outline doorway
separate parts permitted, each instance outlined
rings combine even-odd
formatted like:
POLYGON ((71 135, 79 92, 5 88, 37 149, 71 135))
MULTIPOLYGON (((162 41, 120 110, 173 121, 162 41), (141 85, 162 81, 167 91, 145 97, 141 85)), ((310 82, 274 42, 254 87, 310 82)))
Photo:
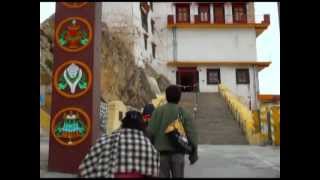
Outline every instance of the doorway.
POLYGON ((176 80, 177 84, 182 86, 181 90, 183 91, 181 92, 193 92, 198 91, 198 80, 199 74, 196 68, 197 67, 178 67, 178 69, 176 73, 176 80))

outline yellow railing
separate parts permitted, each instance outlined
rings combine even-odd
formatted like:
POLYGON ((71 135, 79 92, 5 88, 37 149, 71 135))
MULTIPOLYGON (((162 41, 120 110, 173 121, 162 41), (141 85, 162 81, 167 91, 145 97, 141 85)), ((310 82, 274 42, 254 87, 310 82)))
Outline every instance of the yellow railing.
POLYGON ((273 141, 275 145, 280 145, 280 106, 275 106, 271 107, 271 113, 272 135, 273 141))
POLYGON ((274 145, 280 145, 280 106, 278 105, 264 104, 261 104, 259 110, 253 113, 258 114, 255 118, 256 121, 260 122, 260 127, 259 129, 261 133, 262 141, 266 143, 270 142, 274 145))
POLYGON ((272 135, 271 136, 271 140, 274 145, 280 145, 280 106, 271 106, 273 107, 265 106, 261 106, 259 110, 253 112, 245 105, 240 101, 239 97, 235 96, 225 85, 219 85, 219 91, 220 93, 227 103, 231 111, 235 118, 239 123, 246 136, 247 139, 250 144, 259 144, 259 145, 267 143, 270 139, 268 134, 272 135), (270 131, 269 129, 270 126, 270 131))
POLYGON ((219 91, 222 96, 223 96, 229 107, 236 120, 238 121, 241 127, 244 132, 247 139, 250 144, 261 144, 261 132, 260 134, 257 128, 257 123, 254 119, 254 115, 252 113, 249 108, 242 103, 241 102, 237 96, 233 95, 229 89, 225 86, 223 85, 219 85, 219 91))
POLYGON ((40 108, 40 124, 41 128, 47 132, 49 132, 50 124, 50 115, 46 112, 40 108))

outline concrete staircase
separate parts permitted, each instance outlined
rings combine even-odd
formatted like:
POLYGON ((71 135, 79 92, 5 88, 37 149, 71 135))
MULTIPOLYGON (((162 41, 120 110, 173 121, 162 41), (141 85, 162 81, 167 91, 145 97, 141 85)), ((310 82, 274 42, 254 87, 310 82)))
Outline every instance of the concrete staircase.
POLYGON ((180 99, 179 105, 189 112, 192 116, 193 112, 193 109, 195 105, 196 102, 195 97, 196 94, 191 92, 183 92, 181 96, 181 101, 180 99))
MULTIPOLYGON (((241 145, 248 144, 248 143, 244 135, 237 122, 233 117, 231 113, 228 108, 226 103, 219 93, 199 93, 198 100, 198 108, 196 113, 194 122, 198 132, 199 136, 199 144, 222 144, 241 145)), ((195 93, 182 93, 181 102, 178 104, 184 108, 193 115, 193 107, 195 103, 195 93)))

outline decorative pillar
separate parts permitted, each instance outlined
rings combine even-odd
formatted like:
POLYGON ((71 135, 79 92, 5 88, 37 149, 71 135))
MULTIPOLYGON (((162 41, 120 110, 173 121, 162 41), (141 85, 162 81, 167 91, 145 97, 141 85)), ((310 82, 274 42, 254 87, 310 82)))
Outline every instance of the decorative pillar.
POLYGON ((54 54, 53 77, 52 84, 53 88, 52 93, 52 106, 50 128, 49 157, 48 170, 67 173, 77 173, 79 165, 91 146, 94 144, 101 132, 99 128, 100 81, 99 63, 100 59, 101 19, 101 11, 102 3, 98 2, 56 2, 54 45, 54 54))

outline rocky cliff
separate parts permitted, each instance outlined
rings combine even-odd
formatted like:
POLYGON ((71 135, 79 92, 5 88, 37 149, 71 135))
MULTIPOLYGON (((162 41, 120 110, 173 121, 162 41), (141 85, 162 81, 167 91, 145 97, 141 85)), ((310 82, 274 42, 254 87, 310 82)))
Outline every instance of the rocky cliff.
MULTIPOLYGON (((102 23, 101 57, 101 90, 103 98, 108 101, 115 100, 121 100, 125 104, 139 109, 156 97, 156 93, 153 88, 154 84, 149 82, 150 77, 154 78, 157 82, 160 90, 162 91, 169 85, 169 81, 162 75, 157 74, 150 66, 147 66, 143 69, 136 66, 130 45, 129 40, 116 33, 110 33, 106 24, 102 23)), ((40 25, 40 48, 41 52, 40 65, 41 84, 50 84, 52 71, 53 57, 52 51, 53 47, 53 35, 54 17, 53 15, 40 25)))

